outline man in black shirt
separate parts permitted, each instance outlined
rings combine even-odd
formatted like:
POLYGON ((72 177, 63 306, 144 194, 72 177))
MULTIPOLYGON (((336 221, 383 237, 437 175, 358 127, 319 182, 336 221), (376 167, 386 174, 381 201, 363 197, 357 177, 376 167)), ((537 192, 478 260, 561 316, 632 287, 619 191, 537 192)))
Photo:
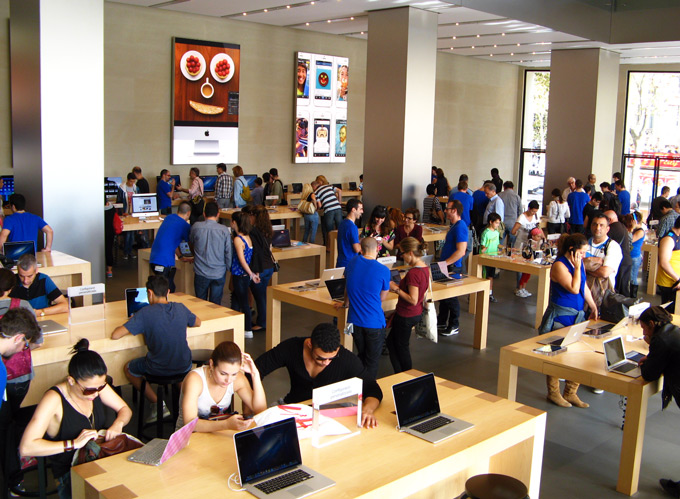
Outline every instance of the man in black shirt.
POLYGON ((608 236, 619 244, 621 248, 623 257, 616 275, 616 281, 615 286, 616 292, 628 297, 630 296, 630 280, 632 268, 631 249, 630 237, 626 228, 618 219, 618 217, 613 210, 607 210, 604 214, 609 221, 609 231, 608 236))
POLYGON ((362 378, 363 384, 362 424, 366 428, 376 427, 377 423, 374 413, 382 399, 382 392, 376 381, 370 377, 358 357, 340 345, 340 335, 338 329, 331 323, 321 323, 315 327, 310 338, 297 337, 286 340, 260 356, 255 362, 262 378, 277 369, 284 367, 288 370, 291 384, 290 392, 284 397, 284 403, 298 403, 312 398, 312 389, 355 377, 362 378))
POLYGON ((135 166, 132 171, 136 178, 136 185, 140 194, 145 194, 150 193, 150 190, 148 182, 142 175, 142 170, 139 166, 135 166))

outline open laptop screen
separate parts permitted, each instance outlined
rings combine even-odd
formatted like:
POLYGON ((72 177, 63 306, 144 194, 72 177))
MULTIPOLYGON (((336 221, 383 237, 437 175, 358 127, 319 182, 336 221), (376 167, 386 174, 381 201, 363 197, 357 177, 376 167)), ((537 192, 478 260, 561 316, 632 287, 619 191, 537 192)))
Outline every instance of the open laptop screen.
POLYGON ((625 356, 623 342, 621 336, 617 336, 604 342, 603 345, 607 366, 611 367, 624 360, 625 360, 625 356))
POLYGON ((398 420, 398 424, 400 428, 426 417, 436 414, 440 412, 440 408, 433 374, 429 373, 420 377, 397 384, 392 387, 396 412, 398 420))
POLYGON ((127 307, 127 316, 129 317, 138 312, 142 308, 149 305, 148 299, 147 292, 146 288, 129 288, 125 290, 126 303, 127 307))
POLYGON ((158 214, 157 200, 157 196, 154 192, 149 194, 135 194, 132 198, 132 216, 145 216, 154 214, 158 214))
POLYGON ((5 257, 15 262, 22 256, 25 254, 30 254, 35 255, 35 243, 32 241, 22 241, 18 242, 6 242, 3 246, 3 253, 5 257))
POLYGON ((242 484, 248 483, 289 468, 302 464, 301 456, 295 420, 293 417, 284 420, 234 434, 234 441, 239 472, 242 484))

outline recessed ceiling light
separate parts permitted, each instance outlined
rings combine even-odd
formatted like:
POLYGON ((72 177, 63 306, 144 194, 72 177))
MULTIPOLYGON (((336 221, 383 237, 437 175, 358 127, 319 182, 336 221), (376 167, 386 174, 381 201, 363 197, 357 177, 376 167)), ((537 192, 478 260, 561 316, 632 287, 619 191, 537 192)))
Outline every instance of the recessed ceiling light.
POLYGON ((350 17, 350 20, 354 20, 354 17, 350 17))
POLYGON ((309 26, 311 24, 308 22, 306 22, 306 26, 309 26))
POLYGON ((520 59, 520 63, 523 63, 525 61, 521 60, 520 59))
POLYGON ((497 48, 497 44, 494 44, 493 47, 496 48, 497 48))
POLYGON ((475 47, 476 46, 471 46, 471 49, 474 49, 475 47))
POLYGON ((264 9, 263 12, 267 13, 268 11, 268 9, 264 9))
POLYGON ((286 8, 289 9, 292 7, 289 5, 287 5, 286 8))
POLYGON ((514 56, 514 53, 511 52, 510 55, 513 56, 514 56))
POLYGON ((315 2, 313 1, 310 2, 311 5, 315 5, 315 2))
POLYGON ((458 38, 455 36, 452 37, 453 41, 454 40, 458 38))
POLYGON ((502 36, 505 36, 506 34, 504 32, 500 35, 502 36))
POLYGON ((475 36, 478 38, 480 38, 480 35, 478 34, 475 36))
POLYGON ((450 46, 450 50, 453 50, 455 48, 451 47, 450 46))
POLYGON ((517 43, 518 48, 520 45, 520 43, 517 43))
POLYGON ((536 52, 532 52, 532 55, 536 55, 536 52))
POLYGON ((493 56, 492 52, 491 54, 489 54, 490 57, 494 57, 493 56))
POLYGON ((460 26, 458 25, 461 23, 457 22, 455 24, 456 26, 460 26))
POLYGON ((245 16, 248 14, 245 12, 244 11, 242 15, 245 16))
POLYGON ((328 21, 327 19, 327 23, 331 23, 331 22, 330 18, 328 21))
POLYGON ((364 35, 364 32, 362 31, 359 33, 362 35, 364 35))

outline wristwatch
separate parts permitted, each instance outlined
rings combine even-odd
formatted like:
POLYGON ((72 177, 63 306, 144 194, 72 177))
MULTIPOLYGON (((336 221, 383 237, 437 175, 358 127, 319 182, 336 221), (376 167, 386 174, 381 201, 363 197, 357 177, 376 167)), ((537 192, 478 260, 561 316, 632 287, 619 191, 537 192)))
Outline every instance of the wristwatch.
POLYGON ((44 317, 45 316, 45 312, 43 308, 40 313, 40 317, 44 317))

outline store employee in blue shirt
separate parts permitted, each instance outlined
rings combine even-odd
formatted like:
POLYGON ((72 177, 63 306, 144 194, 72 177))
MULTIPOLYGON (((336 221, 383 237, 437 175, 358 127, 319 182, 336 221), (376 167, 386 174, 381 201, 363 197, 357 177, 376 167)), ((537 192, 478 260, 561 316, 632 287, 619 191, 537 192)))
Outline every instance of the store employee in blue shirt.
POLYGON ((167 278, 169 282, 170 292, 175 292, 174 276, 176 271, 175 262, 175 258, 180 242, 189 240, 191 226, 188 221, 191 214, 191 206, 188 202, 184 201, 178 206, 178 213, 168 215, 163 221, 151 248, 150 261, 150 267, 152 272, 156 275, 161 275, 167 278))
POLYGON ((361 252, 358 229, 356 221, 363 213, 363 204, 354 197, 348 201, 346 207, 348 215, 341 223, 338 229, 337 245, 338 253, 336 267, 346 267, 348 262, 357 254, 361 252))
MULTIPOLYGON (((444 245, 441 251, 439 261, 445 261, 448 267, 455 272, 461 272, 462 262, 466 252, 468 243, 468 228, 462 218, 463 206, 459 201, 455 200, 447 202, 446 214, 451 226, 447 234, 444 245)), ((459 326, 460 304, 458 298, 453 298, 441 299, 438 317, 438 325, 439 333, 443 336, 451 336, 459 333, 459 326)))
POLYGON ((171 174, 166 168, 160 171, 160 179, 157 186, 157 190, 158 208, 161 214, 165 215, 171 213, 172 205, 172 201, 176 194, 174 191, 175 187, 174 182, 172 179, 171 174))
POLYGON ((25 212, 26 201, 23 195, 14 193, 10 196, 9 201, 13 214, 5 218, 2 231, 0 233, 0 249, 5 242, 33 241, 37 249, 38 243, 38 233, 43 232, 46 236, 45 241, 45 245, 42 251, 51 252, 53 237, 53 230, 40 216, 25 212))

